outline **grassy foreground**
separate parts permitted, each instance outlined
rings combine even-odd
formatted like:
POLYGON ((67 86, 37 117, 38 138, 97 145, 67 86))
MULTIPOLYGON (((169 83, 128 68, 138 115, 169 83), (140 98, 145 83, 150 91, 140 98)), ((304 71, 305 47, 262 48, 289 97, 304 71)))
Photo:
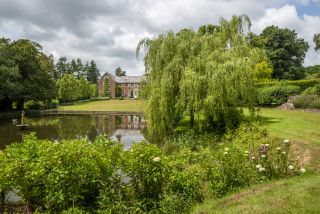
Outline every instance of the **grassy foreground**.
POLYGON ((101 101, 94 101, 79 103, 75 105, 65 106, 61 106, 60 105, 59 110, 78 111, 121 111, 126 112, 124 111, 131 112, 141 112, 143 108, 142 109, 143 101, 141 100, 103 100, 101 101))
POLYGON ((316 175, 308 175, 291 178, 292 179, 274 181, 269 183, 255 186, 241 192, 230 195, 220 200, 208 201, 195 207, 193 213, 199 214, 222 213, 300 213, 320 213, 320 174, 316 175))

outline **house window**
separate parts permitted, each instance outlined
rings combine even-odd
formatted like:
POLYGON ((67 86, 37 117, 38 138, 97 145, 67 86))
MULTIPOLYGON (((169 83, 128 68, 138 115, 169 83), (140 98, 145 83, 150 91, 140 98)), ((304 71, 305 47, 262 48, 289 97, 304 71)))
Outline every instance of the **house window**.
POLYGON ((125 87, 125 84, 121 84, 122 87, 125 87))
POLYGON ((128 87, 131 87, 131 84, 128 84, 128 87))
POLYGON ((138 87, 138 84, 134 84, 134 87, 138 87))

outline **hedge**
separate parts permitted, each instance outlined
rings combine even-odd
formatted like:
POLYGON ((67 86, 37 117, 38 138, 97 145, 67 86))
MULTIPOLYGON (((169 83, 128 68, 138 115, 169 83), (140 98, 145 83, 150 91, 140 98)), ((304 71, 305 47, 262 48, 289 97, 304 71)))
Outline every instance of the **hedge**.
POLYGON ((320 84, 320 78, 316 78, 318 79, 311 79, 305 80, 307 79, 301 80, 288 80, 278 81, 262 82, 257 84, 258 89, 259 88, 268 87, 281 84, 292 85, 299 86, 302 91, 310 87, 312 87, 318 84, 320 84))

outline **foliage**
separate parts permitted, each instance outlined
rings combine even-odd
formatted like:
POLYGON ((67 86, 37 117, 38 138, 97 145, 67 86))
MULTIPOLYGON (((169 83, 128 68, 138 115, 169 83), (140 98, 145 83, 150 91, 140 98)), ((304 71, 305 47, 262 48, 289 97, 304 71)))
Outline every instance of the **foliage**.
POLYGON ((92 84, 88 81, 82 77, 80 79, 76 79, 74 75, 70 74, 66 74, 62 76, 62 78, 57 81, 58 93, 58 97, 62 102, 66 102, 78 100, 83 99, 89 99, 89 98, 97 95, 97 86, 94 84, 92 84))
POLYGON ((49 141, 45 141, 37 140, 33 134, 26 138, 22 144, 13 144, 9 146, 1 156, 1 189, 5 189, 12 188, 19 189, 19 193, 25 200, 30 207, 45 210, 58 211, 75 206, 90 208, 94 208, 97 206, 96 201, 99 194, 99 187, 104 186, 112 186, 116 181, 118 176, 117 169, 117 164, 122 150, 121 146, 99 138, 93 145, 84 140, 68 141, 54 143, 49 141))
POLYGON ((110 97, 110 91, 109 78, 105 78, 104 81, 103 88, 104 86, 103 92, 104 90, 104 96, 109 97, 110 97))
POLYGON ((122 97, 122 89, 120 85, 118 84, 116 87, 116 97, 119 97, 117 98, 122 97))
POLYGON ((307 89, 302 92, 302 95, 316 95, 320 96, 320 83, 312 87, 307 88, 307 89))
MULTIPOLYGON (((211 27, 203 31, 202 28, 197 32, 190 29, 184 29, 176 33, 170 32, 159 35, 153 39, 145 39, 140 42, 137 49, 137 55, 142 48, 145 48, 146 53, 144 58, 146 70, 147 86, 143 87, 148 91, 142 94, 147 94, 146 117, 148 120, 148 131, 150 135, 160 137, 173 131, 184 112, 189 112, 192 119, 197 115, 205 115, 205 125, 203 128, 210 129, 214 129, 216 123, 220 124, 221 130, 230 128, 234 128, 237 124, 228 123, 226 117, 235 114, 242 115, 241 111, 237 107, 248 107, 253 113, 255 100, 255 87, 253 75, 256 68, 256 64, 267 60, 264 52, 257 48, 252 48, 246 41, 244 33, 250 25, 250 19, 246 16, 233 16, 230 21, 221 18, 218 27, 211 30, 211 27)), ((190 126, 193 127, 193 122, 190 122, 190 126)))
POLYGON ((286 141, 281 145, 274 144, 272 140, 255 126, 249 132, 247 127, 243 127, 233 136, 229 134, 227 138, 220 143, 209 146, 197 144, 213 141, 211 135, 198 137, 192 134, 167 141, 165 150, 161 147, 144 142, 133 145, 129 150, 124 151, 121 144, 102 138, 97 139, 94 143, 89 143, 86 139, 57 142, 39 140, 33 135, 27 136, 22 144, 10 144, 5 150, 0 152, 0 192, 7 191, 13 188, 19 190, 18 193, 25 201, 32 210, 58 212, 62 211, 67 212, 73 209, 85 212, 116 213, 167 212, 178 213, 187 212, 193 203, 200 202, 208 198, 220 197, 239 188, 262 182, 271 179, 296 175, 300 173, 296 160, 292 160, 289 152, 290 144, 286 141), (197 143, 190 143, 194 139, 197 143), (174 147, 173 151, 167 150, 174 147))
POLYGON ((258 82, 265 81, 269 79, 271 79, 271 77, 273 70, 271 65, 266 61, 262 61, 262 62, 256 64, 255 72, 254 73, 254 77, 258 82))
POLYGON ((315 34, 313 38, 313 42, 315 43, 315 49, 317 52, 320 48, 320 34, 315 34))
POLYGON ((292 99, 292 103, 293 103, 295 108, 308 109, 320 109, 320 99, 318 95, 313 95, 303 94, 305 95, 296 96, 292 99))
POLYGON ((64 76, 65 74, 69 74, 74 75, 75 78, 79 79, 84 78, 92 84, 97 84, 98 80, 100 76, 100 73, 94 60, 91 60, 89 64, 89 62, 85 62, 84 66, 80 58, 74 59, 73 58, 70 62, 66 57, 60 57, 57 62, 55 66, 55 79, 58 80, 64 76))
POLYGON ((51 56, 46 56, 42 51, 42 47, 37 43, 26 39, 22 39, 11 42, 7 39, 2 38, 0 41, 0 78, 7 80, 0 83, 0 102, 3 102, 5 108, 10 109, 12 102, 17 102, 17 109, 22 109, 25 101, 30 100, 37 100, 44 101, 52 99, 56 96, 55 84, 52 77, 54 71, 53 64, 53 60, 51 56))
POLYGON ((249 40, 253 46, 263 48, 266 50, 269 58, 273 67, 272 77, 276 79, 293 79, 291 80, 302 79, 304 76, 304 70, 302 65, 304 61, 305 55, 310 45, 303 39, 297 37, 297 33, 293 30, 287 29, 288 28, 283 29, 276 26, 270 26, 265 28, 260 35, 250 34, 249 40))
POLYGON ((257 87, 259 88, 263 87, 267 87, 277 85, 282 85, 280 84, 287 85, 293 85, 298 86, 302 89, 300 90, 304 90, 310 87, 312 87, 320 83, 320 79, 309 79, 307 80, 300 80, 282 81, 273 81, 263 82, 257 83, 257 87))
POLYGON ((92 60, 91 60, 89 65, 85 66, 87 67, 86 72, 86 78, 89 82, 93 84, 97 84, 98 82, 99 76, 100 78, 100 73, 98 68, 97 67, 96 63, 92 60))
POLYGON ((299 94, 301 92, 300 87, 294 85, 278 84, 280 85, 276 85, 268 87, 259 88, 258 91, 258 103, 264 105, 269 105, 273 104, 278 105, 285 103, 288 99, 291 96, 299 94))
POLYGON ((309 66, 305 67, 305 69, 307 76, 306 78, 309 79, 320 78, 320 65, 312 65, 314 66, 309 66))

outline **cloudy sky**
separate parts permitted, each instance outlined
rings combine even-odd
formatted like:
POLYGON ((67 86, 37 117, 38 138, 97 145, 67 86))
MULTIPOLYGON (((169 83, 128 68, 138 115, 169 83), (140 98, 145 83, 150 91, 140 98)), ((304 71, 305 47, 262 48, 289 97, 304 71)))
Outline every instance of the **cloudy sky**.
POLYGON ((151 37, 158 33, 170 30, 178 30, 182 28, 197 28, 202 25, 211 23, 217 24, 219 17, 229 18, 234 14, 247 14, 253 22, 252 31, 259 34, 266 26, 273 25, 294 29, 298 35, 308 41, 311 46, 305 60, 305 65, 320 64, 320 53, 314 52, 312 38, 315 33, 320 33, 320 0, 193 0, 0 0, 0 36, 12 39, 27 38, 37 42, 43 46, 45 53, 53 55, 56 60, 61 56, 65 56, 69 59, 79 57, 84 61, 95 59, 102 74, 106 71, 113 72, 117 66, 123 67, 129 75, 141 75, 144 71, 143 62, 136 59, 135 50, 138 42, 145 37, 151 37))

